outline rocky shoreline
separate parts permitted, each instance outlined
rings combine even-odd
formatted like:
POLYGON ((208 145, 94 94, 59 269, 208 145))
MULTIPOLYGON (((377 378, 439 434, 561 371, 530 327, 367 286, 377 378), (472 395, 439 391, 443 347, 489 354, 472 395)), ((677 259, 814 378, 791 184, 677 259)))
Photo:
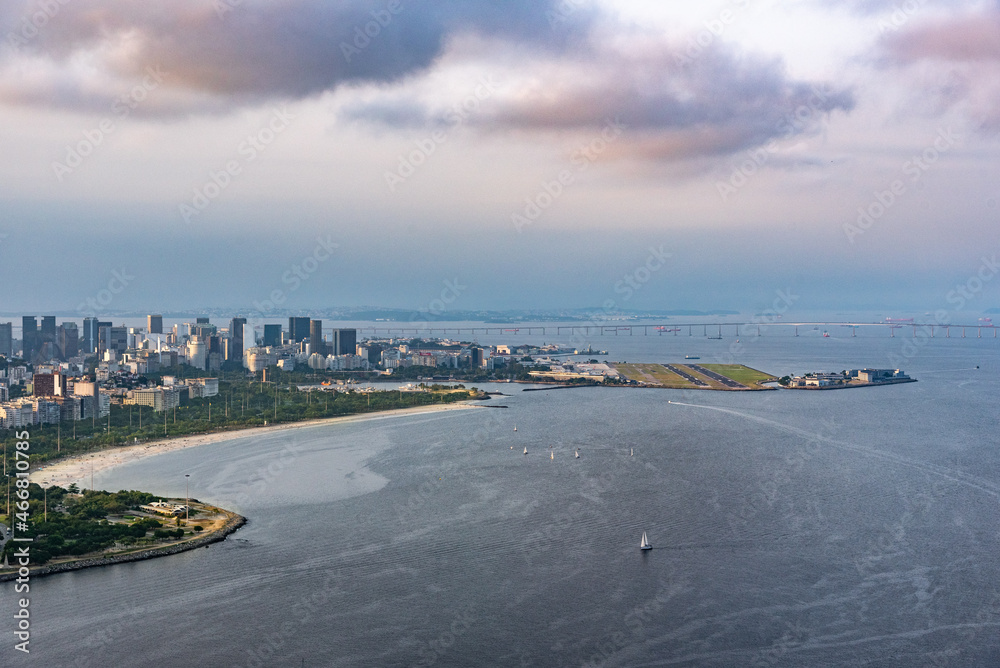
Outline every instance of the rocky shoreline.
MULTIPOLYGON (((152 559, 196 549, 224 540, 247 522, 246 518, 235 513, 224 511, 228 516, 224 524, 220 529, 187 541, 166 546, 104 557, 97 557, 50 565, 46 565, 30 568, 29 577, 39 577, 88 568, 152 559)), ((19 574, 15 572, 0 574, 0 582, 15 580, 19 574)))

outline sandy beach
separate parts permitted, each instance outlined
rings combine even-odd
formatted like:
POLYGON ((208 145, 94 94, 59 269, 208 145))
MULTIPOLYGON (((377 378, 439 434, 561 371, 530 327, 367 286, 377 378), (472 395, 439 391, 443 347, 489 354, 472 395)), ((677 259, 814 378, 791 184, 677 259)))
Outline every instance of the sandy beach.
POLYGON ((56 486, 65 487, 75 482, 83 488, 89 487, 91 476, 144 458, 188 448, 201 446, 278 431, 341 423, 365 421, 403 416, 454 410, 473 409, 479 406, 461 403, 415 407, 282 424, 203 434, 146 442, 134 445, 111 447, 96 452, 65 458, 31 471, 30 480, 36 483, 45 483, 46 487, 56 486))

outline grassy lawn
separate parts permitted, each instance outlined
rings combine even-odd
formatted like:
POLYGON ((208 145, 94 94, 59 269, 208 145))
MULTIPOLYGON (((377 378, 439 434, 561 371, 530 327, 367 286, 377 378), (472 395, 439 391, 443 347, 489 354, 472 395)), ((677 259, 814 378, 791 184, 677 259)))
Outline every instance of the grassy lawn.
POLYGON ((686 380, 659 364, 615 364, 615 368, 623 375, 631 380, 653 384, 658 384, 666 388, 685 389, 696 387, 686 380))
POLYGON ((720 374, 746 386, 751 387, 758 382, 768 380, 772 380, 775 378, 769 374, 741 365, 709 364, 701 364, 705 368, 720 374))

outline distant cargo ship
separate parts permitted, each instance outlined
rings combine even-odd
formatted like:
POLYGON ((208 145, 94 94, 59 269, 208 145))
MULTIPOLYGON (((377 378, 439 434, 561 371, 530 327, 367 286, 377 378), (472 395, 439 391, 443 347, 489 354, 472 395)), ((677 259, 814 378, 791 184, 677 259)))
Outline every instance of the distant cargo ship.
POLYGON ((700 359, 700 357, 699 356, 687 355, 686 354, 685 359, 694 360, 700 359))

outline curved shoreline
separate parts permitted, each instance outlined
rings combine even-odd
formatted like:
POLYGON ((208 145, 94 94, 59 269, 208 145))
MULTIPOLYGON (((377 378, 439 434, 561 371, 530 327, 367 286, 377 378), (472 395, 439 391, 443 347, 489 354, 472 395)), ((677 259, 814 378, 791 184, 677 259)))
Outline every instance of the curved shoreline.
MULTIPOLYGON (((248 522, 246 518, 233 512, 219 509, 228 516, 222 527, 205 535, 181 542, 157 548, 152 548, 104 557, 91 557, 57 564, 29 567, 29 578, 40 577, 77 570, 152 559, 201 548, 224 540, 248 522)), ((12 572, 0 574, 0 582, 11 581, 19 577, 17 570, 12 572)))
POLYGON ((449 404, 437 404, 309 420, 183 436, 131 445, 112 446, 98 451, 58 459, 31 472, 30 481, 37 483, 46 482, 48 486, 65 487, 74 482, 89 489, 89 484, 81 484, 93 475, 111 470, 118 466, 168 452, 279 431, 333 424, 364 421, 453 410, 479 408, 474 404, 458 402, 449 404))

